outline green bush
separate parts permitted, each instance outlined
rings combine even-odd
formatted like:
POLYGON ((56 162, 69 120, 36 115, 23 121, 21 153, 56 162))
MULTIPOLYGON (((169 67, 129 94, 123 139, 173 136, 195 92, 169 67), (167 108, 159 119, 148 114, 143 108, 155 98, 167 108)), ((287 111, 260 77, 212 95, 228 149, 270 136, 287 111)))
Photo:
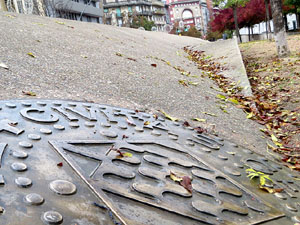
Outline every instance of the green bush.
POLYGON ((141 16, 133 16, 131 27, 134 28, 144 27, 145 30, 151 31, 151 28, 155 25, 154 21, 150 21, 146 19, 148 18, 141 16))

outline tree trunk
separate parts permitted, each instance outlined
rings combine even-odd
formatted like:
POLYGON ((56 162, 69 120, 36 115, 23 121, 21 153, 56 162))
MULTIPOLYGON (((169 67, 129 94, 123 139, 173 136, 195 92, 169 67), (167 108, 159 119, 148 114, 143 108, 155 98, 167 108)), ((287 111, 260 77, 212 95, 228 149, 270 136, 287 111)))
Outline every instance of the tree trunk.
POLYGON ((300 29, 300 13, 296 13, 296 16, 297 28, 300 29))
POLYGON ((273 21, 274 27, 275 43, 276 41, 277 52, 279 57, 285 57, 289 55, 290 53, 288 46, 288 44, 286 38, 286 34, 284 24, 282 9, 282 1, 280 0, 270 0, 272 11, 273 21))
POLYGON ((7 11, 7 8, 4 0, 0 0, 0 11, 7 11))
POLYGON ((234 20, 235 26, 236 34, 240 41, 241 44, 242 42, 242 41, 239 31, 238 24, 237 11, 237 7, 235 7, 237 6, 233 7, 234 16, 234 20))
POLYGON ((289 29, 288 28, 287 14, 284 14, 283 18, 284 18, 285 30, 287 33, 289 29))
POLYGON ((270 31, 271 33, 270 24, 270 18, 269 7, 268 0, 264 0, 266 13, 266 29, 267 39, 271 40, 269 39, 271 39, 271 36, 270 31))
POLYGON ((248 41, 250 42, 251 41, 250 32, 250 25, 248 28, 248 41))

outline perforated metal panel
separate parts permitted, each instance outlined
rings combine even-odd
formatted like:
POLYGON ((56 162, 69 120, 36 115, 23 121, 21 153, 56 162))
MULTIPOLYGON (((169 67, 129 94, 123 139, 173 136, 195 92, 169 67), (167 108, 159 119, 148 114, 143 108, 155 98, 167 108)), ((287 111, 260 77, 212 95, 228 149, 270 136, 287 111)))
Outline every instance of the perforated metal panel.
POLYGON ((220 138, 198 133, 191 128, 141 112, 91 103, 43 100, 0 101, 0 205, 2 209, 0 213, 0 224, 17 224, 21 221, 31 224, 49 223, 46 218, 56 218, 55 224, 116 224, 120 222, 126 224, 255 224, 279 220, 287 224, 298 221, 297 213, 300 208, 298 175, 263 157, 220 138), (270 175, 274 182, 267 185, 283 189, 282 193, 270 194, 259 190, 257 182, 248 180, 245 170, 250 167, 270 175), (170 177, 171 172, 191 177, 193 192, 187 190, 177 182, 173 181, 170 177), (111 147, 132 155, 123 157, 111 147), (96 204, 105 205, 109 210, 100 209, 96 204))

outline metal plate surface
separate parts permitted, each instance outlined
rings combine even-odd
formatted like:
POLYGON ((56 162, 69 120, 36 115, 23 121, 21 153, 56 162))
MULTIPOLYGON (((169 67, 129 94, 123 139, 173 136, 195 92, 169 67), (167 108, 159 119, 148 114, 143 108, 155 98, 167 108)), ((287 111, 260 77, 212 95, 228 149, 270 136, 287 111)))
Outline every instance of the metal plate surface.
POLYGON ((245 224, 272 223, 279 220, 281 224, 297 222, 300 208, 299 194, 300 184, 297 174, 262 156, 220 138, 195 132, 192 128, 142 112, 99 104, 54 100, 16 100, 12 101, 0 101, 0 224, 148 224, 245 224), (257 183, 248 179, 245 170, 250 167, 269 175, 273 179, 273 188, 284 188, 282 193, 270 194, 259 190, 257 183), (170 178, 171 172, 192 177, 192 193, 170 178), (111 148, 132 154, 128 157, 123 157, 111 148))

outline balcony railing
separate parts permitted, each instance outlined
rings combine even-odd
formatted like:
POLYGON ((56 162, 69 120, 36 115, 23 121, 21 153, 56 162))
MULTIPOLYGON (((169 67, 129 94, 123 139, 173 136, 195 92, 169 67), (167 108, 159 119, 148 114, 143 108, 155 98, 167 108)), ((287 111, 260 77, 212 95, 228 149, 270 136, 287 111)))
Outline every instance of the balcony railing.
POLYGON ((165 12, 161 10, 156 10, 152 12, 154 13, 152 14, 161 15, 165 15, 165 12))
POLYGON ((137 12, 137 15, 147 16, 151 16, 152 14, 152 12, 150 11, 144 11, 140 12, 137 12))
POLYGON ((145 0, 133 0, 135 1, 130 1, 114 2, 104 3, 103 7, 106 8, 116 7, 123 6, 127 6, 144 5, 150 6, 153 4, 149 1, 145 0))

